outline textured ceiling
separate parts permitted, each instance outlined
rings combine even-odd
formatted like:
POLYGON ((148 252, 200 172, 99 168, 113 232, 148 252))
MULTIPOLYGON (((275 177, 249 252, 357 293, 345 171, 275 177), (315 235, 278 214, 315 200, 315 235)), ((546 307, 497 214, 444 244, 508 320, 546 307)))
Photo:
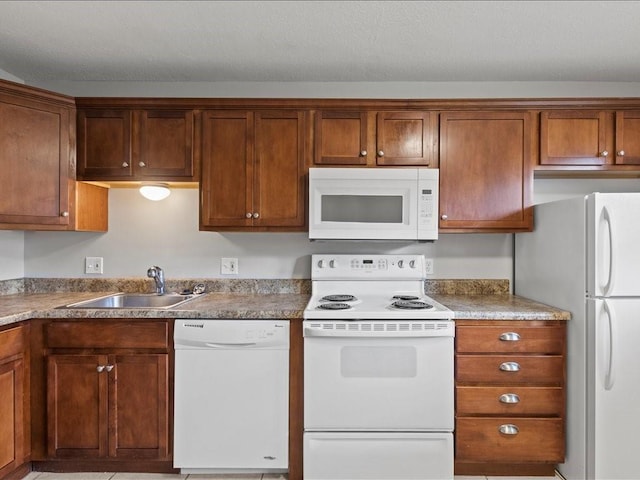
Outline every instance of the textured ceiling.
POLYGON ((491 81, 553 81, 640 82, 640 2, 629 1, 194 1, 0 1, 0 69, 26 81, 123 81, 204 82, 227 81, 278 82, 491 81))

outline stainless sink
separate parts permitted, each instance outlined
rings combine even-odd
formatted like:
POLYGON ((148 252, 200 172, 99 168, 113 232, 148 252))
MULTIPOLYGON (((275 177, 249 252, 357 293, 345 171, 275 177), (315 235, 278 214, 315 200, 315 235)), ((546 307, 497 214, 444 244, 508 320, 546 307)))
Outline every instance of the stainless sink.
POLYGON ((119 293, 107 296, 66 305, 65 308, 90 308, 98 309, 105 308, 110 309, 125 308, 161 308, 165 309, 180 305, 194 298, 196 295, 164 294, 166 295, 148 294, 133 294, 119 293))

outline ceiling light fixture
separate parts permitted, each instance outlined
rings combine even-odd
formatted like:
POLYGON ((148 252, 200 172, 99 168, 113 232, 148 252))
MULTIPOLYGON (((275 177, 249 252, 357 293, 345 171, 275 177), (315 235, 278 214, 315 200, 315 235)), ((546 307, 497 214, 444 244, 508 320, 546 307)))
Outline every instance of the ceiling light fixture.
POLYGON ((158 201, 162 200, 166 198, 170 195, 171 191, 168 185, 160 183, 161 184, 150 184, 142 185, 139 190, 141 195, 146 198, 153 201, 158 201))

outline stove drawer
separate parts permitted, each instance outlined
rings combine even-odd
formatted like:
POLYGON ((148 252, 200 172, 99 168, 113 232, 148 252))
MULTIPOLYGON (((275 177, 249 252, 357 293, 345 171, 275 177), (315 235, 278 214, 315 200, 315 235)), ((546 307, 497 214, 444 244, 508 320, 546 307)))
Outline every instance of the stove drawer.
POLYGON ((564 461, 564 432, 562 419, 556 418, 528 418, 508 417, 486 418, 467 418, 457 418, 455 439, 456 451, 456 461, 465 462, 495 462, 516 463, 539 462, 559 463, 564 461))
POLYGON ((352 433, 330 432, 305 432, 303 442, 303 480, 342 480, 361 479, 384 480, 405 480, 413 479, 434 480, 453 479, 454 454, 453 449, 453 436, 450 432, 428 433, 411 433, 363 432, 352 433))
POLYGON ((456 378, 458 383, 482 383, 505 384, 509 385, 531 383, 555 385, 562 385, 564 380, 564 361, 562 356, 558 355, 456 355, 456 378))
POLYGON ((475 386, 457 386, 456 391, 456 412, 458 416, 477 415, 514 415, 562 417, 564 410, 564 393, 562 387, 543 387, 503 386, 497 387, 475 386))

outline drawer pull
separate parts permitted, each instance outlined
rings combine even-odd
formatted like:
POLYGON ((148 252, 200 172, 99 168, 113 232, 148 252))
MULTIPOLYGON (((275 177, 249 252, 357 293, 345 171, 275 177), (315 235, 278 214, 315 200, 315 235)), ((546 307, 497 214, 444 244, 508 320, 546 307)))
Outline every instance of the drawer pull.
POLYGON ((516 372, 520 370, 520 365, 516 362, 505 362, 500 365, 499 369, 502 371, 511 372, 516 372))
POLYGON ((512 424, 504 424, 499 427, 500 434, 501 433, 507 435, 515 435, 519 433, 519 430, 517 426, 512 424))
POLYGON ((499 397, 499 401, 502 403, 509 404, 515 404, 519 403, 520 399, 518 395, 516 394, 510 393, 506 393, 508 394, 503 394, 499 397))
POLYGON ((514 332, 505 332, 500 335, 499 338, 500 341, 518 341, 520 340, 520 336, 518 333, 514 332))

